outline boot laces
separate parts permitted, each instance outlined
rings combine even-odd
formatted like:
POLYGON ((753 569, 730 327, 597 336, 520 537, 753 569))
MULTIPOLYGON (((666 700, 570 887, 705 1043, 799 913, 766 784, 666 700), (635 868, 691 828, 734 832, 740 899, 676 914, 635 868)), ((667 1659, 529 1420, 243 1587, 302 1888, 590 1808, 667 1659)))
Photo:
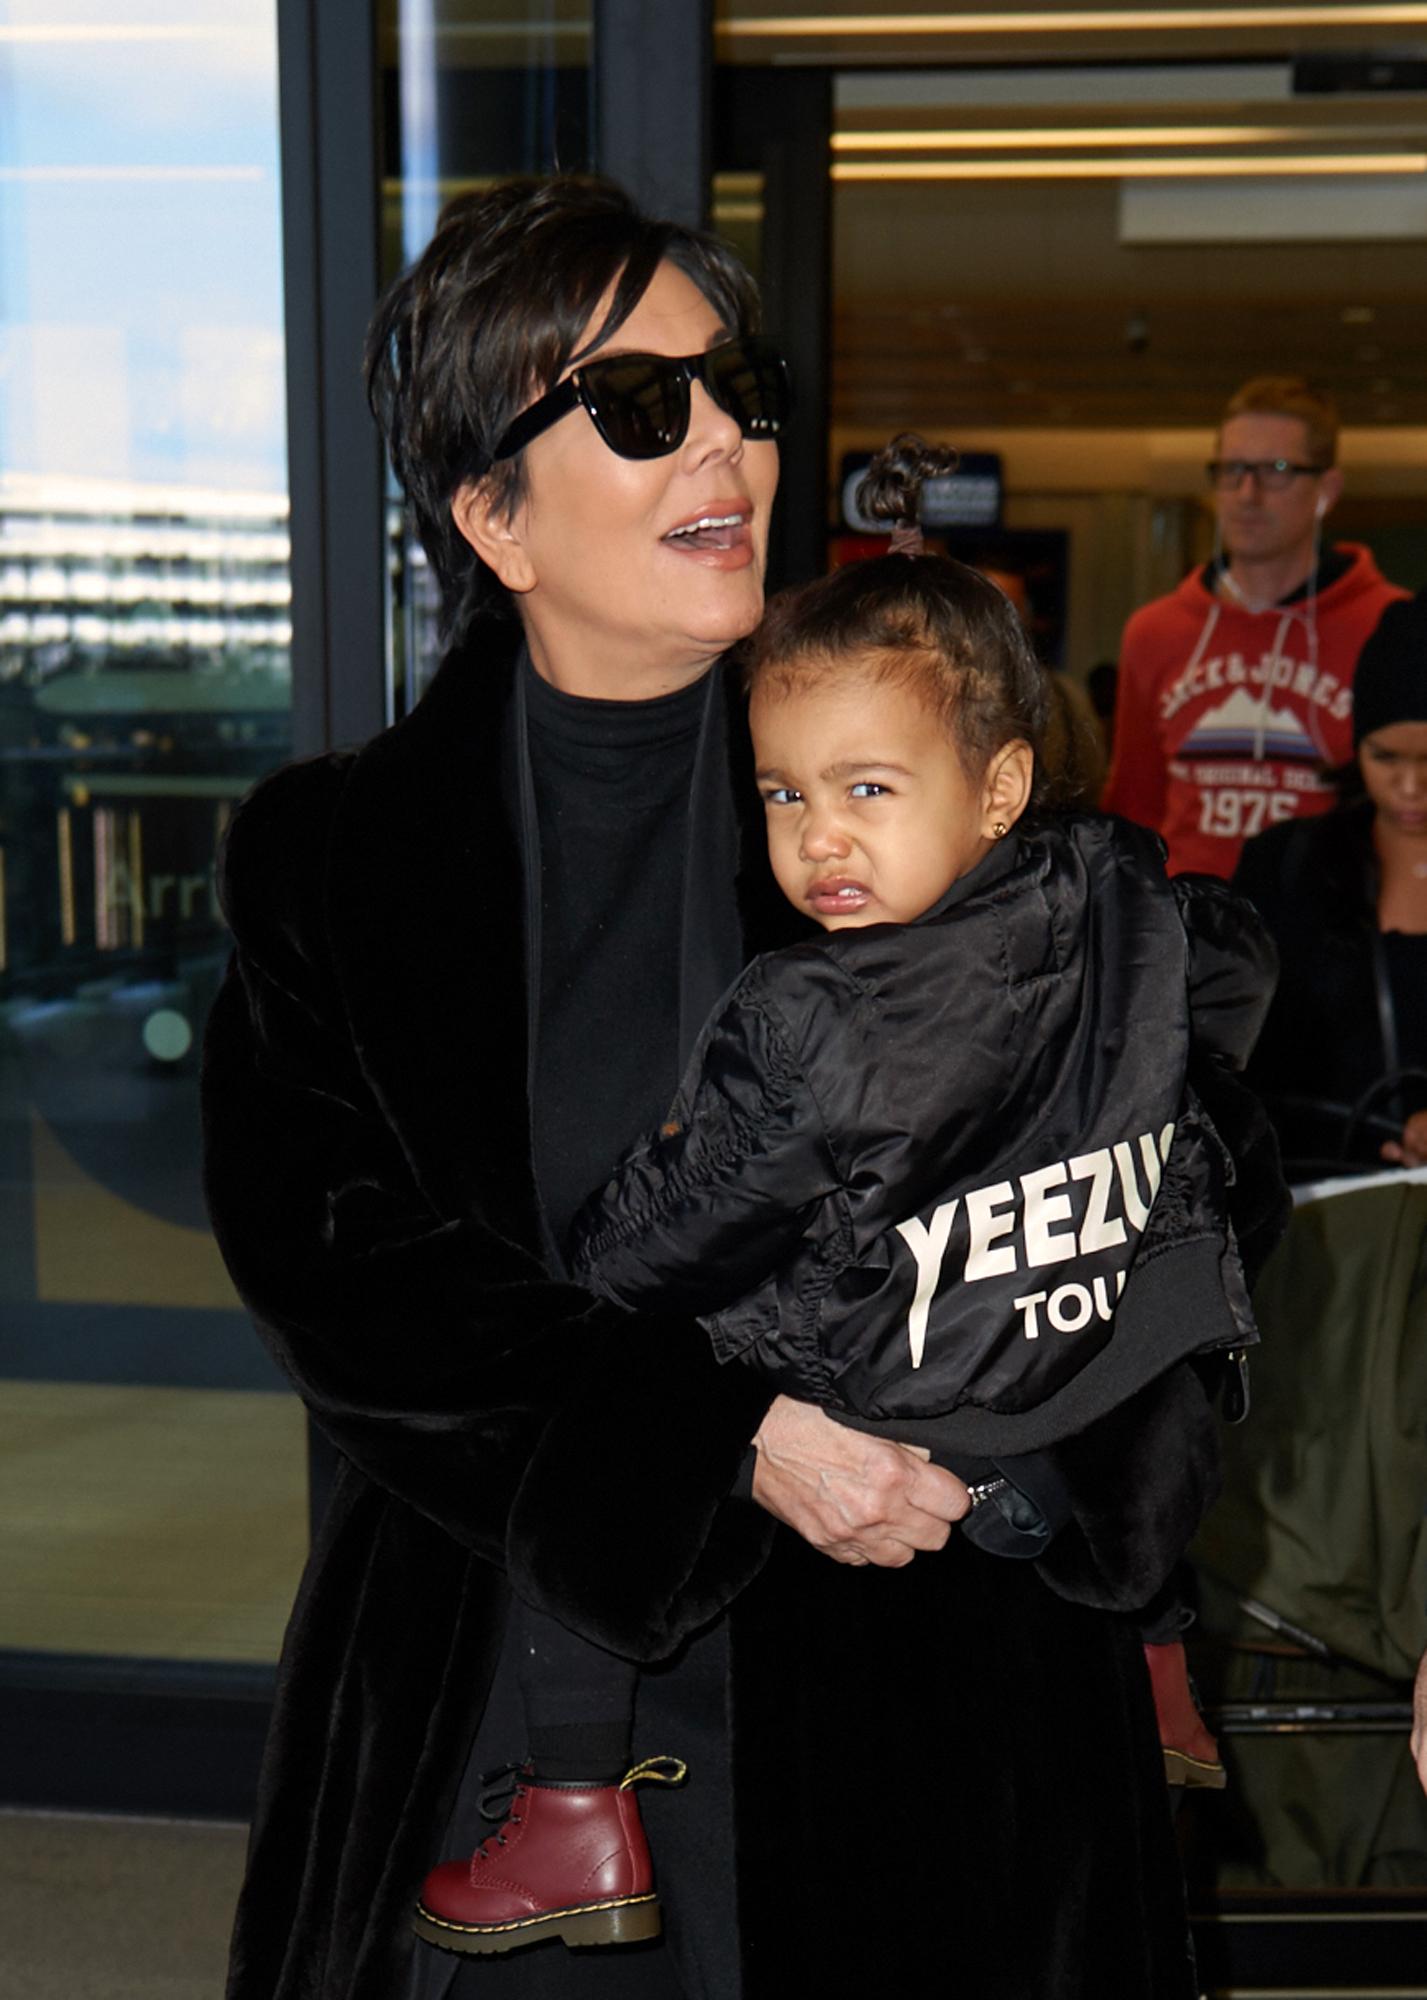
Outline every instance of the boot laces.
POLYGON ((491 1860, 495 1849, 506 1847, 505 1828, 520 1825, 523 1820, 516 1808, 527 1793, 522 1779, 527 1769, 525 1762, 512 1762, 481 1774, 479 1808, 482 1819, 497 1825, 497 1831, 482 1841, 472 1856, 472 1862, 491 1860))
MULTIPOLYGON (((499 1766, 481 1775, 480 1816, 497 1827, 497 1832, 483 1840, 472 1855, 472 1865, 494 1859, 495 1849, 506 1847, 506 1827, 522 1825, 522 1816, 516 1808, 528 1794, 524 1780, 530 1769, 528 1759, 499 1766)), ((642 1781, 674 1786, 682 1784, 687 1776, 687 1766, 680 1758, 658 1754, 635 1765, 618 1781, 618 1789, 624 1792, 642 1781)))

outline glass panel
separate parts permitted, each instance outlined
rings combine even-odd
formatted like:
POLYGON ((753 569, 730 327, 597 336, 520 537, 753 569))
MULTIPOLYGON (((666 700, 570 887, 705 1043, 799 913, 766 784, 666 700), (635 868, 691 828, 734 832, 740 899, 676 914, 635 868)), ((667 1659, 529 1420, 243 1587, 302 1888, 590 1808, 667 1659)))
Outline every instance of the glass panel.
MULTIPOLYGON (((1414 590, 1427 585, 1427 374, 1421 332, 1427 310, 1427 80, 1420 47, 1395 49, 1362 9, 1270 29, 1205 13, 1169 29, 1157 7, 1051 12, 1029 0, 996 9, 875 9, 862 0, 717 0, 721 102, 760 107, 759 131, 782 133, 777 94, 794 65, 830 69, 834 109, 830 561, 865 553, 869 544, 847 503, 867 454, 905 427, 957 445, 969 476, 964 509, 936 524, 947 547, 999 579, 1021 605, 1043 658, 1103 700, 1129 613, 1171 589, 1215 548, 1204 469, 1227 396, 1255 374, 1306 374, 1341 407, 1346 491, 1330 517, 1333 541, 1367 544, 1386 575, 1414 590)), ((1410 1665, 1427 1638, 1422 1491, 1421 1284, 1389 1296, 1363 1278, 1355 1320, 1343 1259, 1373 1211, 1330 1227, 1326 1201, 1300 1210, 1262 1292, 1255 1414, 1230 1440, 1227 1497, 1200 1544, 1202 1614, 1192 1647, 1206 1696, 1222 1716, 1231 1790, 1186 1801, 1181 1820, 1196 1898, 1349 1890, 1420 1899, 1427 1872, 1427 1808, 1404 1751, 1410 1665), (1381 1455, 1397 1439, 1418 1454, 1408 1473, 1389 1477, 1381 1455)), ((718 225, 756 258, 791 234, 771 169, 764 185, 723 133, 714 200, 718 225)), ((1394 1241, 1419 1257, 1418 1221, 1394 1241)))
POLYGON ((3 1326, 3 1500, 11 1557, 0 1593, 0 1646, 29 1652, 273 1661, 307 1534, 302 1418, 250 1331, 205 1224, 199 1178, 197 1061, 204 1020, 227 954, 213 883, 216 844, 236 798, 289 750, 290 632, 274 0, 153 0, 123 8, 79 0, 63 9, 14 0, 0 32, 0 1024, 0 1322, 3 1326))
MULTIPOLYGON (((1427 583, 1422 462, 1427 390, 1419 331, 1427 305, 1427 258, 1403 254, 1394 175, 1362 171, 1372 153, 1423 154, 1427 109, 1420 94, 1379 102, 1294 94, 1287 65, 1078 70, 1072 92, 1055 69, 840 76, 836 93, 834 463, 840 469, 907 424, 994 462, 1003 498, 993 529, 947 535, 952 551, 1022 584, 1043 656, 1083 683, 1098 663, 1115 661, 1124 620, 1214 551, 1202 469, 1229 392, 1258 372, 1306 373, 1335 396, 1344 414, 1347 491, 1333 518, 1334 540, 1367 542, 1396 582, 1427 583), (1036 592, 1051 535, 1064 544, 1059 589, 1036 592)), ((1312 1511, 1311 1467, 1324 1448, 1352 1460, 1362 1441, 1345 1425, 1330 1448, 1327 1408, 1294 1402, 1287 1383, 1330 1378, 1305 1352, 1303 1310, 1266 1315, 1258 1406, 1231 1458, 1234 1540, 1214 1521, 1193 1655, 1231 1770, 1228 1798, 1191 1797, 1181 1815, 1197 1907, 1264 1892, 1385 1891, 1427 1882, 1427 1809, 1404 1752, 1407 1646, 1386 1658, 1374 1644, 1383 1613, 1345 1565, 1352 1539, 1386 1582, 1419 1552, 1405 1624, 1422 1644, 1420 1489, 1375 1514, 1369 1477, 1339 1489, 1341 1548, 1317 1538, 1316 1589, 1347 1614, 1327 1636, 1339 1658, 1322 1660, 1323 1619, 1309 1564, 1288 1579, 1262 1556, 1270 1519, 1254 1509, 1272 1493, 1289 1516, 1270 1552, 1280 1551, 1297 1520, 1280 1488, 1288 1465, 1305 1472, 1304 1518, 1312 1511), (1251 1597, 1308 1634, 1271 1628, 1240 1607, 1251 1597)), ((1343 1317, 1314 1333, 1336 1356, 1404 1335, 1384 1323, 1359 1343, 1343 1317)))
MULTIPOLYGON (((421 254, 443 204, 456 195, 513 174, 588 170, 591 158, 591 0, 379 0, 377 12, 383 68, 383 274, 388 280, 421 254)), ((389 629, 393 714, 405 711, 425 686, 438 662, 437 597, 423 552, 407 528, 394 491, 390 508, 389 629)))

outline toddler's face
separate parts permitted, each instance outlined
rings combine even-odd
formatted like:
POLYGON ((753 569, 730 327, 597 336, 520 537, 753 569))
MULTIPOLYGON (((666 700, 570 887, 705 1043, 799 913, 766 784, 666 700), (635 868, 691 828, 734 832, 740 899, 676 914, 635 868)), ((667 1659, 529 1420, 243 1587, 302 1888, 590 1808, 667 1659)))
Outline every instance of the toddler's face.
POLYGON ((765 803, 770 858, 776 879, 790 902, 828 929, 913 920, 933 905, 993 844, 992 824, 1015 819, 1015 810, 998 809, 987 782, 970 781, 945 727, 912 687, 855 676, 802 690, 769 692, 755 687, 750 714, 759 789, 765 803))

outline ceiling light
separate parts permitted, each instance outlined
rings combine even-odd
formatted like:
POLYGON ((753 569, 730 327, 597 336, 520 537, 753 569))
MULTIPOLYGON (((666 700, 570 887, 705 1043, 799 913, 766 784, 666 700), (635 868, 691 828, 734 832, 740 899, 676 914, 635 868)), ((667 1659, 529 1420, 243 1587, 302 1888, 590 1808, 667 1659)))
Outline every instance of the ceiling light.
POLYGON ((732 18, 717 23, 717 32, 730 37, 767 38, 820 38, 1029 33, 1122 33, 1146 30, 1175 31, 1305 27, 1407 27, 1427 24, 1427 5, 1418 0, 1394 0, 1389 4, 1247 5, 979 13, 824 15, 732 18))
MULTIPOLYGON (((1361 132, 1340 127, 1246 126, 1161 126, 1136 126, 931 130, 884 130, 835 133, 831 141, 833 152, 991 150, 1036 147, 1141 145, 1154 146, 1301 143, 1361 137, 1361 132)), ((1385 136, 1380 126, 1373 127, 1373 137, 1385 136)))
POLYGON ((1402 175, 1427 173, 1427 153, 1350 155, 1166 157, 1126 157, 1118 159, 1010 159, 975 161, 835 162, 830 170, 833 181, 852 182, 1112 178, 1119 179, 1262 176, 1402 175))

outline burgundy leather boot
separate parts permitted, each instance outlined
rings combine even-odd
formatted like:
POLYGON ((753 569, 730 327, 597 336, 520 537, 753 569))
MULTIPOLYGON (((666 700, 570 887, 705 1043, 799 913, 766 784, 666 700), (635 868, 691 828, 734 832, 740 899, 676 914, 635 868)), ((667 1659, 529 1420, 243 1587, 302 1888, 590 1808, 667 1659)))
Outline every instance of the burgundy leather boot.
POLYGON ((687 1773, 679 1759, 657 1756, 635 1766, 618 1783, 590 1784, 539 1780, 527 1768, 517 1773, 506 1819, 468 1860, 441 1863, 425 1879, 412 1925, 417 1937, 448 1950, 476 1954, 502 1953, 558 1936, 568 1947, 627 1943, 658 1936, 662 1921, 649 1852, 633 1787, 641 1779, 676 1785, 687 1773))
POLYGON ((1161 1644, 1145 1643, 1144 1652, 1149 1669, 1168 1784, 1221 1790, 1228 1782, 1217 1744, 1198 1711, 1188 1677, 1185 1649, 1180 1641, 1161 1644))

